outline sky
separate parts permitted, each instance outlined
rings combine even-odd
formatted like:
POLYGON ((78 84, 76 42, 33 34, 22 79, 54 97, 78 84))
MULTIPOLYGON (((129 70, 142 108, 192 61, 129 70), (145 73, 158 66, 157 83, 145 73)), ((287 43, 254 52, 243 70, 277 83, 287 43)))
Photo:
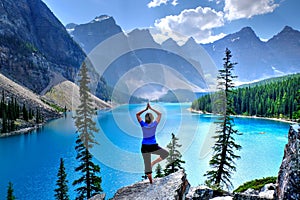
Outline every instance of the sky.
POLYGON ((118 25, 125 31, 129 31, 138 28, 148 28, 150 27, 158 29, 157 38, 163 40, 169 36, 178 41, 184 38, 193 37, 198 43, 209 43, 221 38, 228 34, 236 32, 249 25, 262 40, 266 40, 277 34, 287 25, 297 30, 300 30, 300 0, 108 0, 42 0, 64 25, 71 23, 81 24, 90 22, 97 16, 105 14, 113 17, 118 25))

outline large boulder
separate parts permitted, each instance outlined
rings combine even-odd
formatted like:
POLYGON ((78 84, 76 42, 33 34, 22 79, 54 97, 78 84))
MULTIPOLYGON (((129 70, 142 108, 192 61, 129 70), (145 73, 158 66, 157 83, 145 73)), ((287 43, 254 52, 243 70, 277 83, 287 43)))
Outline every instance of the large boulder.
POLYGON ((112 200, 126 200, 130 199, 139 200, 170 200, 179 199, 177 200, 185 199, 185 195, 189 188, 189 184, 186 178, 186 175, 183 170, 179 171, 162 178, 157 178, 153 180, 153 184, 150 184, 148 180, 145 180, 123 188, 119 189, 114 196, 112 200))
POLYGON ((278 174, 277 185, 275 193, 274 198, 280 200, 287 200, 285 199, 294 200, 300 200, 300 125, 291 125, 288 136, 288 142, 285 148, 283 160, 278 174))

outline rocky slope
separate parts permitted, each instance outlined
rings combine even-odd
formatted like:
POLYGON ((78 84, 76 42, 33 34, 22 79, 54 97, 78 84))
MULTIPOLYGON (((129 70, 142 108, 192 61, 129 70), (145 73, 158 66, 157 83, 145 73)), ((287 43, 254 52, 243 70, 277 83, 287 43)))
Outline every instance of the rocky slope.
MULTIPOLYGON (((51 88, 43 97, 44 98, 48 101, 58 105, 64 108, 65 107, 65 105, 68 110, 75 110, 80 104, 79 91, 79 87, 74 83, 66 80, 51 88)), ((92 100, 93 100, 92 104, 94 108, 100 109, 107 108, 111 108, 111 105, 93 95, 92 96, 92 100)))
POLYGON ((0 74, 0 91, 4 91, 6 98, 8 98, 15 97, 19 105, 23 105, 23 103, 25 104, 27 108, 30 108, 34 110, 38 109, 40 110, 42 115, 46 121, 50 119, 56 118, 60 116, 60 114, 50 106, 43 102, 40 96, 34 93, 28 89, 12 81, 6 77, 4 75, 0 74))
POLYGON ((40 93, 50 84, 53 77, 53 72, 57 73, 70 80, 74 80, 75 75, 85 56, 79 45, 74 42, 67 32, 65 28, 41 0, 3 0, 0 5, 0 72, 12 80, 32 90, 36 93, 40 93))

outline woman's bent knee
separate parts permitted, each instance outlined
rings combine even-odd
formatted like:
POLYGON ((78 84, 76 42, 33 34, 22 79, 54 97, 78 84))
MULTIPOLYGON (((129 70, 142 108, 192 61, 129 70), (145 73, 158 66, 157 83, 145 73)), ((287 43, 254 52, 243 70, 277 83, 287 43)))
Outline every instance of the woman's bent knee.
POLYGON ((164 149, 161 150, 163 150, 160 156, 163 160, 167 158, 169 156, 169 152, 164 149))

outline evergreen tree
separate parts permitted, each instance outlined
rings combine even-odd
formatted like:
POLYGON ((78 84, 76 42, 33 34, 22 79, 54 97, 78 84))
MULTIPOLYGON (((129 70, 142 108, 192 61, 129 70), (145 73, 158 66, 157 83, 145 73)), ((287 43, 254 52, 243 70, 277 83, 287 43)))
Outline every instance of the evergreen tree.
POLYGON ((167 159, 167 164, 165 170, 164 168, 164 172, 165 176, 166 176, 179 170, 184 168, 180 165, 183 163, 185 163, 185 161, 181 160, 182 155, 181 154, 177 148, 179 148, 183 145, 178 144, 178 140, 179 140, 172 132, 172 137, 171 141, 167 146, 167 147, 169 150, 169 155, 167 159))
MULTIPOLYGON (((300 73, 296 74, 286 76, 268 79, 255 83, 249 85, 240 87, 234 90, 235 92, 231 94, 232 96, 234 109, 237 115, 253 115, 265 117, 277 117, 291 119, 295 119, 295 115, 294 115, 297 111, 297 101, 300 97, 297 97, 297 91, 300 90, 300 73)), ((205 112, 213 112, 211 104, 212 106, 213 99, 217 99, 220 92, 216 92, 216 93, 205 95, 201 97, 197 100, 192 103, 192 108, 196 110, 201 110, 205 112)))
POLYGON ((28 113, 29 117, 28 115, 29 120, 32 120, 33 118, 33 114, 32 109, 29 109, 29 113, 28 111, 29 115, 28 113))
POLYGON ((293 114, 293 118, 296 119, 299 123, 300 121, 300 88, 297 92, 296 98, 295 101, 296 105, 296 109, 293 114))
POLYGON ((41 117, 40 112, 38 108, 36 108, 36 114, 35 116, 36 118, 35 117, 36 121, 35 119, 37 125, 38 124, 41 122, 41 117))
POLYGON ((14 192, 13 187, 13 185, 10 181, 9 183, 7 193, 7 200, 15 200, 16 198, 13 193, 14 192))
POLYGON ((97 176, 98 173, 100 173, 100 167, 92 161, 92 156, 89 151, 93 146, 93 145, 97 143, 94 138, 94 133, 98 131, 96 124, 93 120, 94 110, 91 103, 92 102, 90 93, 89 92, 90 90, 88 86, 90 82, 88 75, 88 70, 84 62, 78 75, 82 78, 79 80, 80 92, 80 104, 76 111, 75 122, 76 127, 79 134, 77 139, 76 144, 75 150, 77 151, 77 155, 76 159, 78 160, 80 164, 75 170, 77 172, 81 172, 82 176, 78 179, 73 182, 73 186, 78 186, 75 190, 78 194, 77 199, 88 199, 93 196, 101 192, 102 192, 101 183, 102 182, 101 177, 97 176))
POLYGON ((67 175, 65 171, 64 161, 61 157, 60 162, 59 169, 57 175, 58 180, 57 178, 56 185, 58 187, 54 190, 55 194, 55 199, 58 200, 69 200, 68 189, 68 185, 67 175))
POLYGON ((160 164, 158 164, 155 170, 156 174, 155 178, 165 177, 164 176, 164 174, 162 172, 162 168, 160 164))
POLYGON ((7 133, 8 131, 8 127, 6 114, 5 110, 2 110, 2 128, 1 132, 3 133, 7 133))
POLYGON ((28 119, 28 112, 25 106, 25 104, 23 104, 22 112, 23 114, 23 119, 26 121, 28 121, 29 117, 28 119))
POLYGON ((232 172, 236 170, 235 164, 234 160, 240 158, 240 156, 237 156, 234 152, 241 149, 241 146, 235 143, 234 134, 239 134, 237 130, 234 129, 234 119, 230 116, 235 114, 233 107, 233 100, 231 95, 233 92, 234 85, 232 81, 237 77, 232 74, 234 67, 237 63, 232 63, 230 60, 232 56, 230 50, 226 48, 223 69, 219 70, 218 83, 219 81, 219 88, 224 95, 222 100, 217 103, 223 105, 225 101, 225 106, 223 110, 224 111, 219 114, 223 115, 215 122, 217 125, 217 129, 215 138, 216 142, 213 147, 213 155, 209 163, 212 169, 206 172, 207 179, 206 183, 211 186, 221 189, 225 186, 229 189, 232 185, 230 180, 232 172))

